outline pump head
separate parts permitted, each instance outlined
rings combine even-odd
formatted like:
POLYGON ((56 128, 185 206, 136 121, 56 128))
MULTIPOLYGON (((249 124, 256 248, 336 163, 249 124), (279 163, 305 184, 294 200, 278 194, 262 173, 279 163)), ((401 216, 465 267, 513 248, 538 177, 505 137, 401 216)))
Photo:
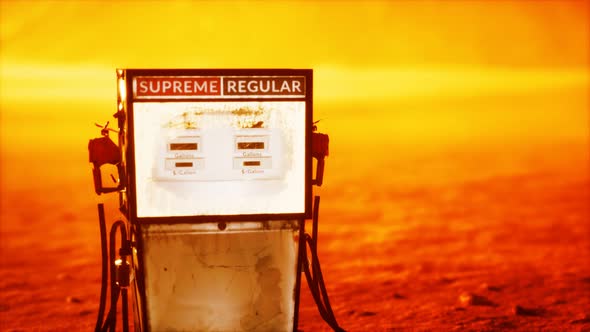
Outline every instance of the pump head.
POLYGON ((115 187, 104 187, 102 183, 102 177, 100 167, 105 164, 111 164, 117 166, 120 179, 122 174, 121 157, 121 153, 119 147, 109 138, 109 131, 117 131, 112 129, 108 128, 109 122, 107 122, 105 126, 96 125, 101 128, 101 137, 90 140, 88 145, 89 155, 89 161, 93 163, 93 174, 95 190, 97 194, 113 192, 124 188, 123 182, 119 180, 114 180, 119 184, 115 187))

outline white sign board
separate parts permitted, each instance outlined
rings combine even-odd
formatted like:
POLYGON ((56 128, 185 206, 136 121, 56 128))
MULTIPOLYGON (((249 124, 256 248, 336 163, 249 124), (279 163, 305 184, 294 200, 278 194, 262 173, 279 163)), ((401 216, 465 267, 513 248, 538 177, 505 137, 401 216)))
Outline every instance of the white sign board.
POLYGON ((132 128, 136 217, 141 218, 254 215, 302 215, 306 213, 310 158, 307 150, 310 126, 311 97, 305 86, 311 79, 311 71, 304 71, 309 75, 230 75, 182 75, 148 75, 128 77, 132 128))

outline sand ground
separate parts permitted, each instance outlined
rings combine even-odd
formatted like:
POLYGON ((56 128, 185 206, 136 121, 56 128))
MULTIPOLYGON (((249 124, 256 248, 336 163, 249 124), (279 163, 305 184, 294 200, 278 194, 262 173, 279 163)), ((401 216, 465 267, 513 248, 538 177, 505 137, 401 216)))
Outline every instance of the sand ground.
MULTIPOLYGON (((435 136, 423 141, 399 137, 383 128, 373 134, 356 134, 339 128, 339 121, 350 121, 350 112, 338 117, 335 110, 325 122, 333 130, 330 156, 327 160, 325 184, 317 193, 322 195, 319 250, 328 289, 337 318, 345 329, 354 331, 590 331, 590 181, 588 155, 589 147, 584 123, 579 125, 577 134, 542 137, 517 134, 544 131, 523 129, 504 138, 443 140, 442 144, 435 136)), ((33 120, 30 127, 16 127, 27 118, 26 111, 19 116, 5 117, 2 145, 2 172, 0 249, 0 331, 87 331, 93 328, 97 315, 100 281, 100 254, 96 202, 106 202, 109 221, 116 216, 116 197, 94 196, 86 150, 87 140, 78 133, 75 140, 67 129, 85 126, 95 120, 79 116, 67 123, 53 119, 33 120), (35 136, 34 127, 53 123, 57 129, 49 136, 35 136)), ((304 331, 329 331, 320 318, 304 282, 301 295, 300 329, 304 331)), ((576 113, 575 121, 587 120, 586 113, 576 113)), ((373 113, 374 118, 364 122, 379 121, 379 113, 373 113)), ((97 133, 88 125, 88 138, 97 133)))

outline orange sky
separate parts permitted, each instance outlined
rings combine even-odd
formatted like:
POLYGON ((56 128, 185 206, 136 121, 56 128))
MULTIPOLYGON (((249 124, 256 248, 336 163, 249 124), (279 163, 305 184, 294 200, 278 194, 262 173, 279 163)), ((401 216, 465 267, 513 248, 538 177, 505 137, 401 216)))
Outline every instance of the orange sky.
POLYGON ((577 67, 586 65, 588 58, 588 3, 583 1, 467 1, 330 2, 238 2, 142 1, 115 2, 71 1, 3 1, 1 15, 2 61, 4 65, 26 64, 80 66, 89 65, 149 67, 155 66, 178 67, 188 66, 213 67, 314 67, 322 65, 381 68, 414 65, 463 65, 513 67, 577 67))
POLYGON ((578 72, 588 66, 590 33, 589 24, 590 6, 585 1, 468 1, 333 2, 183 2, 135 1, 123 2, 61 1, 3 1, 0 13, 2 99, 34 96, 51 99, 62 98, 105 99, 112 90, 109 85, 114 67, 230 67, 310 67, 316 69, 317 100, 379 98, 456 93, 473 90, 524 89, 531 80, 548 86, 556 83, 587 80, 587 75, 578 72), (84 85, 76 84, 83 79, 84 85))
POLYGON ((316 119, 324 119, 319 127, 332 135, 336 151, 345 147, 340 142, 400 142, 412 145, 424 140, 466 143, 484 136, 492 140, 508 135, 515 143, 523 134, 553 140, 553 136, 582 140, 588 136, 588 101, 590 45, 589 1, 467 1, 325 2, 301 1, 258 2, 154 1, 2 1, 0 9, 0 97, 3 157, 27 149, 45 146, 45 151, 64 150, 84 154, 87 139, 98 134, 93 122, 108 120, 114 111, 115 99, 114 69, 118 67, 188 67, 197 68, 274 67, 314 68, 314 94, 316 119))

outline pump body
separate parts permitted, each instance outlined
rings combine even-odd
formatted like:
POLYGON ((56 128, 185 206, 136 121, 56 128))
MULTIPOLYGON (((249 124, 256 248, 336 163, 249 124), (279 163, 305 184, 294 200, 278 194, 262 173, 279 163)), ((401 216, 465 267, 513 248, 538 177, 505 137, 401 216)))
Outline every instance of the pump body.
MULTIPOLYGON (((312 101, 312 70, 270 69, 205 70, 201 69, 117 69, 118 105, 115 115, 118 123, 118 145, 109 140, 105 126, 102 138, 89 143, 90 158, 94 165, 96 194, 118 191, 128 247, 117 265, 110 265, 112 270, 130 263, 129 284, 132 296, 135 331, 296 331, 304 245, 304 226, 312 211, 312 184, 322 184, 323 158, 327 153, 327 135, 316 142, 312 153, 313 122, 312 101), (103 188, 99 168, 106 163, 117 165, 118 179, 115 188, 103 188), (312 156, 318 160, 316 178, 312 178, 312 156)), ((114 323, 103 323, 100 316, 96 330, 110 328, 114 323)), ((126 297, 127 284, 119 280, 113 284, 123 290, 126 297)))

